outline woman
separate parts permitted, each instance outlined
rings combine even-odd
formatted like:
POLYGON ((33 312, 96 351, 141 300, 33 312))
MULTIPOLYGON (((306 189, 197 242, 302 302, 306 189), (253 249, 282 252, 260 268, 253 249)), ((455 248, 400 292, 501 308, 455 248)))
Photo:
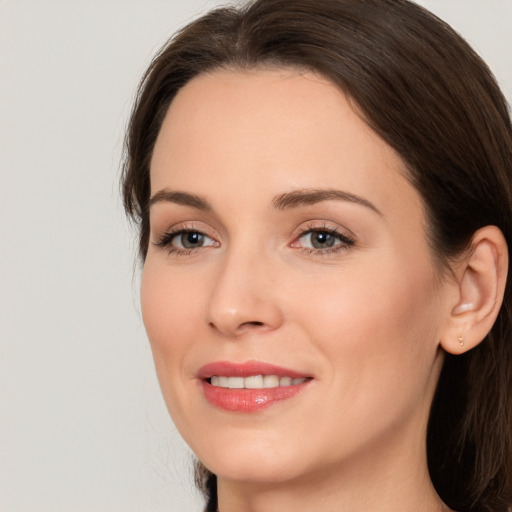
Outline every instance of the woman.
POLYGON ((406 0, 257 0, 238 9, 219 9, 190 24, 163 48, 144 77, 129 128, 123 187, 126 210, 140 225, 140 254, 144 264, 141 293, 143 316, 164 398, 179 430, 198 458, 197 480, 206 497, 208 511, 359 511, 446 510, 507 512, 511 499, 511 353, 507 246, 512 238, 511 201, 512 131, 507 106, 489 70, 460 37, 434 16, 406 0))

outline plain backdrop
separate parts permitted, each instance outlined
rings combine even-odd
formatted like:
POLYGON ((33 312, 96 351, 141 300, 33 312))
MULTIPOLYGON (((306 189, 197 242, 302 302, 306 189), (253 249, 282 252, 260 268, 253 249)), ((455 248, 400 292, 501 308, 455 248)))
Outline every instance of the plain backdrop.
MULTIPOLYGON (((138 80, 156 50, 175 30, 209 8, 225 2, 198 0, 0 0, 0 512, 194 512, 202 507, 191 480, 191 456, 168 417, 157 384, 138 306, 138 270, 134 271, 135 237, 124 218, 118 192, 118 179, 125 124, 138 80)), ((491 66, 510 101, 512 97, 512 0, 425 0, 420 2, 448 21, 469 40, 491 66)))

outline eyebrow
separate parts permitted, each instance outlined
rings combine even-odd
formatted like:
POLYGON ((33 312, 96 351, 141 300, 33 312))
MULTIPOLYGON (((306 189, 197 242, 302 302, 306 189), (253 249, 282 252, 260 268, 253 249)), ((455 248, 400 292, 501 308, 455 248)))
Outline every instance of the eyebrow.
POLYGON ((283 210, 303 206, 316 204, 323 201, 336 200, 344 201, 358 204, 372 210, 381 216, 384 216, 377 207, 369 201, 357 195, 344 191, 333 189, 302 189, 282 194, 274 198, 273 204, 276 209, 283 210))
POLYGON ((169 202, 180 205, 192 207, 204 211, 211 211, 212 209, 211 205, 203 198, 199 196, 184 192, 178 191, 172 191, 165 189, 157 192, 150 198, 149 207, 157 203, 164 202, 169 202))
MULTIPOLYGON (((369 201, 357 195, 344 191, 333 189, 301 189, 281 194, 275 197, 272 203, 275 208, 279 210, 285 210, 302 206, 313 205, 325 201, 334 200, 350 202, 361 205, 372 210, 381 216, 383 215, 378 208, 369 201)), ((180 191, 173 191, 164 189, 157 192, 150 198, 149 207, 157 203, 164 202, 169 202, 180 205, 187 206, 204 211, 212 211, 213 209, 209 202, 200 196, 180 191)))

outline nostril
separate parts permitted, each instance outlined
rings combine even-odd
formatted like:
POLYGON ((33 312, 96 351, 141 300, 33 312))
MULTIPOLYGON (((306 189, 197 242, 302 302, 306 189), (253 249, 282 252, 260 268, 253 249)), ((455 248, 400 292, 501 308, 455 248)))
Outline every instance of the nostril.
MULTIPOLYGON (((232 334, 241 334, 248 331, 252 329, 259 329, 265 327, 265 322, 259 321, 247 321, 249 322, 244 322, 236 326, 233 330, 232 334)), ((209 327, 213 329, 218 331, 223 332, 223 330, 218 327, 215 322, 209 322, 209 327)), ((228 330, 231 331, 231 329, 228 330)))
POLYGON ((237 330, 238 331, 240 332, 249 331, 253 329, 260 329, 266 326, 265 322, 257 321, 250 321, 248 322, 244 322, 240 324, 237 330))

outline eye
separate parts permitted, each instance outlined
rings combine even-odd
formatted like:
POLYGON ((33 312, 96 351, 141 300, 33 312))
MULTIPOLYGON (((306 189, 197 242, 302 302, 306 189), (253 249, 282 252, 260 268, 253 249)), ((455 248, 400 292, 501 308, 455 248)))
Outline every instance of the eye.
POLYGON ((334 247, 340 243, 339 237, 331 233, 323 231, 310 231, 310 232, 302 236, 299 240, 302 246, 317 249, 325 249, 334 247))
POLYGON ((346 249, 356 243, 353 239, 333 228, 308 228, 300 233, 295 242, 291 243, 291 247, 304 249, 312 253, 331 253, 346 249))
POLYGON ((183 231, 174 235, 172 239, 171 244, 175 247, 187 249, 194 249, 200 247, 213 245, 214 241, 210 238, 202 233, 195 231, 183 231))
POLYGON ((156 244, 159 247, 163 247, 168 248, 170 252, 187 253, 193 250, 218 245, 218 243, 210 237, 200 231, 189 229, 182 229, 165 233, 156 244))

